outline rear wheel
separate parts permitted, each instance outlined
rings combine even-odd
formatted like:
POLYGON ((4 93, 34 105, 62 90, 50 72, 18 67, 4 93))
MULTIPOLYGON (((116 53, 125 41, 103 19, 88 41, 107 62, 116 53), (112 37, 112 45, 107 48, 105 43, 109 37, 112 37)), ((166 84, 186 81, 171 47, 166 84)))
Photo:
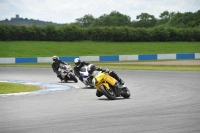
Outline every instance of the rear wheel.
POLYGON ((114 91, 111 89, 106 89, 106 87, 102 85, 101 87, 100 85, 100 89, 105 96, 109 99, 111 100, 115 100, 116 98, 114 91))

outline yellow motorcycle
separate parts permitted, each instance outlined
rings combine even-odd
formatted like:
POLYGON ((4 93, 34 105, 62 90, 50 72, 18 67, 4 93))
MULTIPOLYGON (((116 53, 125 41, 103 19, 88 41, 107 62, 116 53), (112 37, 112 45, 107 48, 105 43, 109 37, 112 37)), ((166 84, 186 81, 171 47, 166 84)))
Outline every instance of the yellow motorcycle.
POLYGON ((106 73, 99 71, 93 71, 92 76, 93 76, 93 80, 92 81, 96 89, 99 91, 109 99, 111 100, 115 100, 117 98, 115 97, 119 97, 121 96, 125 98, 129 98, 131 94, 128 88, 124 85, 119 85, 118 81, 112 77, 107 73, 106 73))

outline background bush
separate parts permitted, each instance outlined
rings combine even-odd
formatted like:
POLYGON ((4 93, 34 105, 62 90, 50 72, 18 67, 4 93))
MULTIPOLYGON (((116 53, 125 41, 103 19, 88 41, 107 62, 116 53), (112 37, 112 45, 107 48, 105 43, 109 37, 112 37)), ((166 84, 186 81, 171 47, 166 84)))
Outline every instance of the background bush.
POLYGON ((125 27, 127 26, 121 27, 87 27, 89 28, 80 27, 76 25, 63 25, 59 27, 57 27, 52 25, 48 25, 43 27, 32 25, 34 26, 22 26, 4 25, 0 25, 0 41, 16 41, 20 40, 37 41, 80 41, 84 40, 97 41, 102 41, 125 42, 140 42, 155 41, 153 42, 159 41, 163 42, 168 41, 200 41, 200 28, 181 28, 169 27, 159 26, 151 28, 139 28, 125 27))

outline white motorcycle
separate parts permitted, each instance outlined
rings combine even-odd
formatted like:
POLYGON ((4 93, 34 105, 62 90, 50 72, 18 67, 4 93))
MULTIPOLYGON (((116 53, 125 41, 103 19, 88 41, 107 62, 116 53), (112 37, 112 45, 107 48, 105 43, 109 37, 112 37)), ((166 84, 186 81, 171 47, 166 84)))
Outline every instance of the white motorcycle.
POLYGON ((73 70, 72 70, 70 65, 68 64, 69 65, 64 65, 60 67, 58 71, 60 71, 60 73, 62 77, 65 81, 66 82, 69 80, 71 80, 75 82, 76 84, 78 81, 74 73, 73 74, 73 70))
POLYGON ((92 81, 88 80, 89 74, 87 68, 87 66, 85 66, 81 68, 79 72, 80 72, 80 74, 83 79, 83 83, 84 83, 86 87, 94 87, 94 83, 93 85, 92 80, 90 80, 92 81))

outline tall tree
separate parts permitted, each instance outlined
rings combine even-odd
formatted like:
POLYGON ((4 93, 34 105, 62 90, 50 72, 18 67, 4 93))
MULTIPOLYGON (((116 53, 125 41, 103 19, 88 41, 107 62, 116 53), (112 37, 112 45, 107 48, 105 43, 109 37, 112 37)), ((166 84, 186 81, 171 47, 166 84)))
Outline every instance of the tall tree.
POLYGON ((138 20, 142 21, 146 21, 155 19, 154 15, 151 15, 147 13, 142 13, 136 17, 138 20))
POLYGON ((162 19, 167 20, 169 20, 175 13, 176 12, 172 12, 170 13, 169 11, 165 11, 161 13, 159 17, 162 19))
POLYGON ((138 20, 139 21, 133 21, 132 24, 133 27, 144 27, 149 28, 150 27, 154 27, 157 21, 155 17, 153 16, 155 15, 151 15, 147 13, 142 13, 136 17, 138 20))
POLYGON ((165 11, 161 13, 159 17, 161 18, 157 21, 156 25, 163 25, 167 23, 172 17, 175 13, 176 12, 172 12, 170 13, 169 11, 165 11))
POLYGON ((88 14, 89 15, 86 15, 81 18, 76 19, 75 25, 76 24, 83 27, 88 27, 92 25, 94 23, 95 19, 92 15, 88 14))
POLYGON ((98 18, 96 20, 94 24, 94 26, 130 26, 131 24, 131 18, 129 16, 122 14, 121 13, 116 11, 112 11, 109 15, 105 14, 104 14, 98 18))

